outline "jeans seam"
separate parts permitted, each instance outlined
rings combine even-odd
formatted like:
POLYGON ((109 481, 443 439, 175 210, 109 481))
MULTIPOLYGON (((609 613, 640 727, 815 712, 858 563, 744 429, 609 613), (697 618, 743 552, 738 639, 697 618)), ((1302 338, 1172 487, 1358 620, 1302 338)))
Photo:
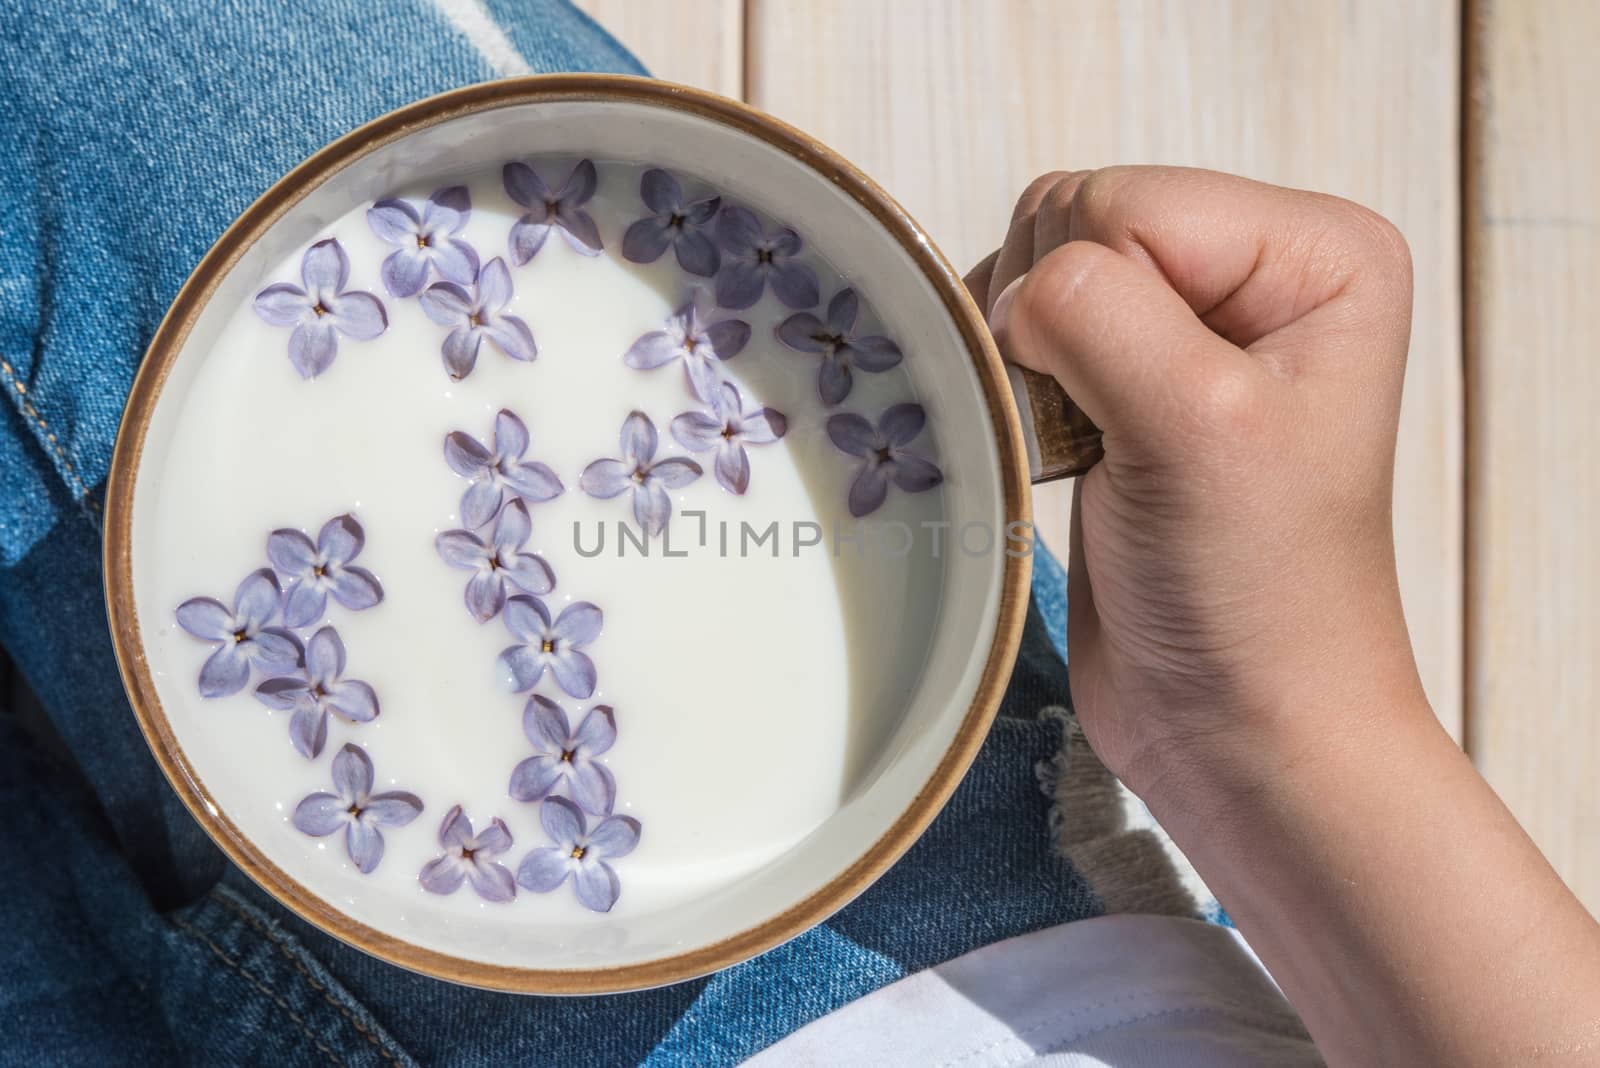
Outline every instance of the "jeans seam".
POLYGON ((218 959, 276 1005, 294 1022, 315 1047, 339 1068, 349 1068, 333 1049, 322 1042, 312 1030, 306 1020, 296 1013, 288 1003, 256 977, 247 972, 241 964, 206 934, 184 919, 172 915, 170 919, 174 925, 205 944, 218 959))
POLYGON ((377 1034, 350 1011, 348 1007, 335 998, 325 985, 318 980, 279 935, 243 909, 228 894, 214 893, 212 897, 231 911, 253 929, 268 939, 281 954, 287 958, 304 979, 360 1033, 382 1056, 385 1060, 399 1068, 403 1068, 402 1062, 377 1034))
POLYGON ((20 409, 26 417, 32 420, 43 435, 45 442, 58 458, 63 470, 77 490, 77 495, 93 513, 99 508, 88 493, 87 488, 70 460, 57 436, 32 402, 25 384, 20 380, 11 364, 0 358, 0 373, 15 392, 20 409))

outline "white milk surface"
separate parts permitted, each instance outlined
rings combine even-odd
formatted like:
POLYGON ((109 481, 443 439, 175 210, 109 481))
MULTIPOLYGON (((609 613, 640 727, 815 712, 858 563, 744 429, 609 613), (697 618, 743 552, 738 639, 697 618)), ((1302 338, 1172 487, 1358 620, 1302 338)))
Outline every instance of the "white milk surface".
MULTIPOLYGON (((643 268, 618 254, 624 226, 644 214, 635 167, 602 164, 600 193, 590 204, 608 251, 585 258, 554 233, 530 264, 513 269, 513 313, 530 324, 540 349, 535 363, 517 363, 486 344, 470 377, 451 382, 439 358, 446 329, 382 288, 378 267, 392 249, 369 231, 363 203, 317 238, 337 237, 352 260, 351 287, 378 295, 390 317, 387 332, 368 343, 341 337, 336 363, 321 377, 302 381, 287 359, 288 333, 240 306, 186 393, 161 400, 182 407, 166 453, 146 453, 139 478, 142 541, 135 547, 137 607, 151 671, 180 743, 221 810, 280 868, 359 921, 449 952, 452 920, 492 913, 552 927, 552 944, 609 919, 583 910, 570 889, 489 905, 466 886, 448 898, 423 891, 416 875, 439 852, 438 827, 448 808, 461 803, 479 831, 498 815, 516 842, 500 859, 509 869, 546 840, 534 805, 507 796, 511 768, 534 752, 520 729, 525 698, 502 688, 495 657, 513 641, 499 617, 479 625, 462 605, 468 573, 445 565, 434 549, 435 534, 455 527, 465 481, 445 466, 441 443, 456 429, 490 444, 495 412, 509 407, 530 427, 529 458, 551 465, 567 487, 555 501, 531 504, 534 550, 555 570, 551 612, 580 599, 604 610, 604 632, 588 649, 598 669, 598 691, 582 702, 564 695, 548 672, 536 690, 561 703, 574 724, 595 703, 615 707, 618 741, 605 758, 618 783, 616 810, 642 822, 640 847, 615 864, 623 889, 610 917, 648 914, 737 881, 811 833, 870 773, 918 680, 939 607, 941 564, 926 550, 927 530, 909 557, 884 550, 902 531, 940 518, 942 490, 891 497, 858 528, 844 504, 857 464, 828 441, 816 385, 819 358, 784 349, 772 331, 789 312, 769 290, 757 307, 729 314, 752 324, 752 343, 723 369, 747 399, 785 412, 790 430, 779 444, 750 447, 751 489, 739 498, 715 482, 711 454, 697 455, 706 475, 674 493, 671 545, 683 558, 618 553, 618 523, 633 523, 627 496, 597 501, 579 490, 579 474, 594 458, 618 456, 618 430, 630 409, 648 412, 661 434, 660 456, 687 455, 667 430, 673 416, 697 407, 678 364, 647 372, 627 368, 620 356, 642 334, 658 328, 695 284, 670 254, 643 268), (331 719, 327 747, 312 761, 290 747, 287 712, 270 711, 246 690, 224 699, 201 699, 195 680, 211 646, 177 628, 173 610, 187 598, 207 594, 230 605, 238 581, 266 563, 266 535, 279 526, 316 533, 325 520, 349 511, 364 525, 367 545, 357 561, 380 577, 386 597, 376 608, 353 613, 330 599, 327 616, 348 648, 348 674, 375 687, 383 711, 368 725, 331 719), (300 797, 330 788, 329 761, 347 741, 363 746, 377 768, 377 788, 417 793, 426 809, 409 827, 385 829, 386 853, 377 871, 363 876, 345 857, 342 834, 311 839, 289 821, 300 797), (777 559, 768 545, 740 554, 740 523, 779 525, 777 559), (795 522, 820 523, 825 544, 796 550, 795 522), (589 559, 575 551, 575 524, 590 551, 604 525, 605 551, 589 559), (706 511, 705 547, 685 509, 706 511), (868 548, 828 541, 861 530, 868 548)), ((463 234, 484 260, 507 255, 507 232, 518 213, 494 172, 469 176, 473 212, 463 234)), ((841 410, 876 416, 889 404, 915 398, 905 370, 859 375, 841 410)), ((256 286, 299 279, 299 249, 256 286)), ((821 277, 823 306, 841 284, 836 270, 809 254, 821 277)), ((873 328, 871 279, 851 279, 864 300, 860 327, 873 328)), ((558 185, 571 162, 537 161, 539 172, 558 185)), ((938 428, 930 425, 915 446, 937 462, 938 428)), ((396 190, 418 203, 430 189, 396 190)))

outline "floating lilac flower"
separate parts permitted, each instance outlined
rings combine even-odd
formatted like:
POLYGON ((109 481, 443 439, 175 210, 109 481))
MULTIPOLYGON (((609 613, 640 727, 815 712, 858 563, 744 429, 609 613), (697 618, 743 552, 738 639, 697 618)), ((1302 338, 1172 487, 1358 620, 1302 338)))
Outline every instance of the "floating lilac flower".
POLYGON ((907 493, 923 492, 940 484, 944 480, 939 468, 926 459, 905 450, 905 446, 919 435, 925 424, 925 412, 920 404, 904 403, 892 406, 883 413, 876 428, 860 415, 848 413, 831 416, 827 422, 827 433, 834 444, 841 450, 864 461, 851 487, 848 502, 851 515, 858 517, 871 513, 884 503, 890 481, 907 493))
POLYGON ((684 205, 681 185, 672 174, 657 167, 643 172, 640 185, 641 198, 653 215, 635 222, 623 233, 622 250, 624 258, 637 263, 654 263, 670 246, 674 249, 678 263, 684 270, 696 275, 711 277, 718 272, 720 257, 715 243, 701 230, 711 224, 720 206, 721 196, 712 196, 684 205))
POLYGON ((292 711, 289 727, 290 739, 295 749, 308 759, 317 758, 326 743, 329 713, 353 723, 369 722, 379 714, 379 703, 373 688, 365 682, 343 678, 346 662, 346 650, 334 627, 326 626, 318 630, 305 645, 302 674, 267 679, 254 690, 257 700, 274 709, 292 711))
POLYGON ((368 755, 358 746, 347 744, 332 759, 332 781, 337 793, 319 792, 310 794, 300 801, 292 816, 293 825, 308 836, 323 837, 344 829, 346 853, 362 874, 369 874, 377 867, 384 853, 384 841, 380 827, 402 827, 412 822, 423 810, 422 801, 414 794, 400 790, 373 795, 374 767, 368 755))
POLYGON ((254 306, 258 315, 271 325, 294 328, 289 340, 289 356, 296 371, 304 378, 313 378, 327 370, 337 355, 337 334, 343 334, 357 340, 369 340, 381 335, 388 325, 383 303, 369 293, 345 289, 349 276, 349 259, 337 240, 327 239, 311 245, 302 256, 301 271, 303 288, 283 282, 269 286, 256 295, 254 306))
POLYGON ((798 313, 784 320, 777 329, 777 336, 786 346, 798 352, 820 354, 822 361, 818 382, 819 392, 824 404, 831 407, 843 401, 850 392, 852 370, 875 373, 890 369, 902 361, 902 352, 892 340, 880 335, 856 336, 851 332, 859 311, 859 300, 853 289, 847 288, 837 293, 828 304, 826 323, 810 312, 798 313))
POLYGON ((519 801, 537 801, 548 797, 558 786, 566 785, 572 799, 583 809, 600 816, 611 813, 617 788, 610 770, 595 759, 613 746, 617 735, 612 708, 604 705, 593 706, 574 731, 563 708, 541 695, 533 695, 525 707, 522 724, 524 733, 539 753, 519 763, 511 773, 509 796, 519 801))
POLYGON ((282 593, 272 569, 263 568, 248 575, 236 590, 232 611, 215 599, 200 596, 186 601, 175 610, 180 627, 195 636, 218 644, 201 669, 198 683, 201 696, 209 698, 228 696, 241 690, 247 684, 252 664, 268 675, 296 671, 303 655, 298 638, 283 628, 266 626, 278 612, 282 593))
POLYGON ((796 258, 802 247, 802 239, 794 229, 781 226, 768 235, 754 212, 742 207, 730 206, 720 212, 717 222, 717 238, 723 254, 716 280, 716 299, 718 304, 728 309, 744 309, 757 304, 769 283, 781 302, 793 309, 812 308, 821 299, 816 271, 796 258))
POLYGON ((467 880, 480 897, 492 902, 508 902, 515 897, 515 880, 505 866, 491 859, 507 851, 514 842, 504 821, 496 817, 481 834, 474 835, 472 825, 458 804, 445 815, 438 837, 446 853, 426 863, 418 878, 425 890, 442 895, 453 893, 467 880))
POLYGON ((542 828, 557 845, 533 849, 518 867, 517 882, 526 889, 538 893, 552 892, 572 877, 579 902, 595 912, 608 912, 620 896, 620 881, 608 862, 626 856, 637 846, 641 829, 638 820, 625 816, 606 816, 590 832, 584 812, 576 805, 560 797, 549 797, 541 804, 540 815, 542 828))
POLYGON ((524 644, 510 646, 500 653, 499 663, 510 679, 515 692, 531 690, 549 668, 563 690, 575 698, 583 699, 593 695, 597 677, 593 661, 580 649, 601 634, 604 615, 595 604, 580 601, 567 604, 553 623, 546 605, 536 597, 519 595, 508 598, 504 607, 504 622, 511 634, 524 644))
POLYGON ((553 192, 529 165, 519 162, 505 164, 502 174, 504 187, 510 198, 530 210, 518 219, 509 233, 509 250, 512 263, 519 266, 528 263, 541 249, 552 228, 559 229, 574 250, 585 255, 597 255, 604 245, 594 219, 581 207, 593 197, 597 187, 597 176, 594 164, 586 159, 579 162, 559 189, 553 192))
POLYGON ((635 410, 624 421, 620 436, 622 458, 601 458, 589 464, 580 477, 580 487, 592 497, 609 499, 631 491, 634 514, 641 527, 651 536, 661 533, 670 519, 672 508, 668 490, 688 484, 704 472, 696 462, 682 458, 670 458, 652 463, 658 444, 658 436, 654 426, 645 414, 635 410))
POLYGON ((292 628, 307 626, 322 618, 329 594, 342 606, 355 611, 367 609, 383 601, 383 591, 378 579, 367 569, 350 565, 364 547, 364 531, 353 515, 346 514, 329 520, 322 526, 315 544, 301 531, 287 528, 273 531, 267 540, 267 555, 274 568, 289 582, 284 599, 284 624, 292 628))
POLYGON ((462 285, 471 285, 478 275, 479 259, 475 249, 457 236, 466 225, 470 212, 470 193, 464 185, 436 190, 422 205, 420 211, 408 201, 392 198, 377 201, 367 212, 368 225, 380 240, 400 247, 383 261, 380 276, 387 290, 396 297, 409 298, 421 292, 432 271, 441 279, 462 285))
POLYGON ((692 452, 717 451, 714 469, 718 482, 731 493, 744 494, 748 487, 750 472, 745 446, 773 443, 786 434, 787 418, 771 407, 744 410, 739 392, 732 383, 723 382, 709 410, 681 413, 671 423, 671 432, 682 446, 692 452))
POLYGON ((681 359, 691 391, 702 400, 709 402, 715 398, 720 379, 717 364, 732 358, 742 351, 750 339, 752 331, 746 322, 734 318, 706 323, 706 316, 699 308, 700 296, 697 290, 666 322, 664 329, 642 335, 622 356, 628 367, 650 371, 681 359))
POLYGON ((549 501, 564 491, 564 486, 556 474, 544 463, 522 460, 530 441, 527 426, 511 411, 503 409, 496 415, 493 437, 493 451, 463 432, 453 432, 446 437, 444 451, 446 462, 454 472, 472 481, 461 500, 461 521, 474 530, 484 525, 497 514, 507 492, 531 502, 549 501))
POLYGON ((465 589, 465 601, 470 614, 481 623, 493 618, 503 607, 507 594, 507 583, 527 593, 542 595, 554 590, 555 578, 547 562, 537 555, 521 551, 531 532, 531 521, 523 501, 514 499, 500 511, 491 541, 487 544, 475 534, 465 530, 451 530, 439 534, 435 540, 437 550, 446 563, 454 567, 476 571, 465 589))
POLYGON ((471 291, 453 282, 438 282, 428 287, 419 299, 423 310, 435 323, 453 328, 442 345, 442 356, 447 371, 453 380, 460 380, 472 372, 482 343, 487 340, 513 359, 530 362, 536 358, 537 350, 531 330, 521 318, 502 313, 512 296, 511 278, 505 262, 498 257, 483 266, 471 291))

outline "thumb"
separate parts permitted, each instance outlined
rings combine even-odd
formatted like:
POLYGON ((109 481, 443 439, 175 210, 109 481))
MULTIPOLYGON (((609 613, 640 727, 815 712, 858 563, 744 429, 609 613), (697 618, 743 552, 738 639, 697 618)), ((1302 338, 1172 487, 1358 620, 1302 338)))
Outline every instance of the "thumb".
POLYGON ((1212 332, 1159 273, 1094 241, 1073 241, 1052 250, 998 296, 990 324, 1003 355, 1020 366, 1052 375, 1109 440, 1159 437, 1194 407, 1243 387, 1263 369, 1241 350, 1212 332))

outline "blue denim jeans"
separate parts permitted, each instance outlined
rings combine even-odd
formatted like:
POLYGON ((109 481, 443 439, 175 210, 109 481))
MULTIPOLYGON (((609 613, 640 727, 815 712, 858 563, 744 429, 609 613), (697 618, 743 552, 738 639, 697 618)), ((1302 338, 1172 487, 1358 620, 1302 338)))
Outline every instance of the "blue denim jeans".
MULTIPOLYGON (((989 942, 1099 911, 1088 885, 1052 850, 1036 768, 1060 747, 1060 724, 1039 711, 1066 705, 1063 576, 1047 555, 1036 560, 1035 602, 1003 712, 970 774, 932 828, 881 881, 825 924, 765 956, 704 979, 645 993, 593 998, 525 998, 457 988, 380 963, 299 922, 228 864, 179 804, 150 755, 122 692, 102 607, 100 504, 114 436, 131 379, 155 326, 186 275, 234 216, 294 164, 331 139, 398 105, 497 73, 476 45, 427 0, 277 0, 259 5, 186 0, 107 11, 102 3, 3 3, 0 28, 10 62, 0 67, 0 193, 0 647, 0 1064, 212 1063, 311 1064, 731 1064, 881 984, 989 942)), ((481 6, 532 70, 642 71, 635 59, 562 0, 486 0, 481 6)))

